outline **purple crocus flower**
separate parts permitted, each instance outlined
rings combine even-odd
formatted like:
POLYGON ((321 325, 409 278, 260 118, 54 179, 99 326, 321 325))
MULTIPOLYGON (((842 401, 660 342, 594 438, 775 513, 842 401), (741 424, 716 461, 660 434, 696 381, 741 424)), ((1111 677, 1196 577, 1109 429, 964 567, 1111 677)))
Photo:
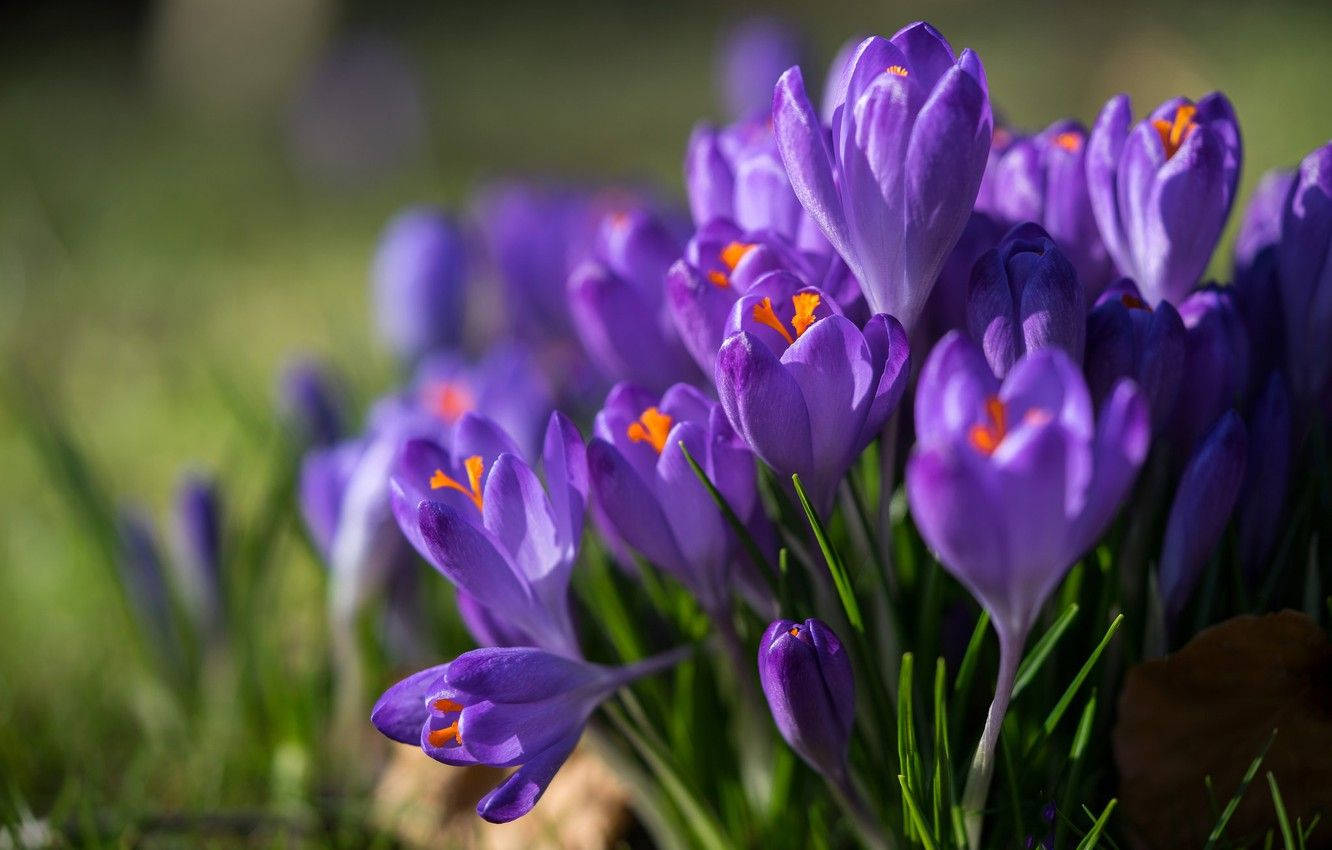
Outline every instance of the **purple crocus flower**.
POLYGON ((1120 380, 1126 377, 1133 379, 1142 391, 1150 409, 1154 434, 1160 434, 1171 420, 1185 370, 1186 331, 1179 314, 1169 302, 1163 301, 1154 308, 1147 304, 1131 280, 1121 279, 1106 289, 1099 298, 1088 317, 1084 369, 1095 407, 1100 411, 1120 380))
POLYGON ((478 802, 476 809, 481 818, 494 823, 507 823, 529 812, 577 744, 592 712, 618 689, 639 678, 656 673, 680 661, 689 649, 672 651, 625 667, 610 668, 530 647, 481 648, 462 654, 451 662, 420 671, 390 687, 376 703, 370 718, 379 731, 392 740, 421 747, 427 755, 447 765, 483 765, 519 768, 478 802))
POLYGON ((1287 491, 1290 479, 1293 439, 1291 400, 1284 380, 1279 372, 1273 372, 1268 378, 1251 412, 1247 431, 1250 436, 1245 477, 1236 510, 1238 547, 1241 563, 1249 580, 1256 579, 1270 555, 1283 525, 1287 491))
POLYGON ((967 319, 971 336, 981 343, 987 359, 995 374, 1001 377, 1027 352, 1049 347, 1061 347, 1077 362, 1082 362, 1086 324, 1086 309, 1083 289, 1072 266, 1046 232, 1036 225, 1028 223, 1013 228, 996 247, 981 256, 972 271, 967 304, 967 319))
POLYGON ((1163 602, 1168 616, 1174 618, 1181 612, 1191 595, 1204 566, 1218 543, 1234 508, 1244 479, 1247 450, 1247 435, 1243 421, 1235 411, 1229 409, 1214 424, 1193 454, 1184 470, 1169 512, 1159 565, 1159 577, 1163 602))
POLYGON ((588 490, 586 450, 576 427, 562 414, 553 413, 545 436, 544 459, 548 489, 498 428, 475 414, 465 414, 453 432, 451 445, 419 439, 406 442, 397 454, 390 481, 392 511, 404 535, 428 562, 505 627, 506 635, 522 634, 532 643, 559 654, 578 658, 579 652, 568 606, 568 583, 579 545, 588 490))
POLYGON ((613 534, 684 583, 710 614, 724 613, 729 599, 732 562, 740 556, 738 544, 723 515, 684 457, 685 448, 713 482, 743 523, 761 521, 763 511, 758 496, 753 457, 743 440, 732 430, 721 407, 690 385, 676 384, 660 397, 633 385, 619 384, 612 390, 597 417, 587 453, 590 483, 613 534))
POLYGON ((984 72, 977 55, 966 49, 957 58, 946 40, 931 25, 916 22, 890 38, 872 37, 860 43, 840 105, 833 113, 830 136, 808 99, 800 68, 791 68, 780 79, 774 96, 773 121, 779 150, 797 197, 859 281, 873 313, 890 313, 909 328, 913 327, 944 262, 963 229, 975 199, 991 142, 992 118, 984 72))
POLYGON ((760 682, 776 725, 783 738, 805 761, 843 790, 850 787, 847 765, 847 752, 855 714, 855 688, 851 662, 847 652, 834 632, 821 620, 810 618, 801 623, 781 619, 770 624, 760 639, 758 657, 760 682))
POLYGON ((973 847, 979 836, 980 818, 993 769, 993 754, 1024 642, 1040 608, 1074 561, 1100 537, 1132 485, 1149 447, 1150 429, 1147 405, 1131 380, 1120 381, 1097 418, 1093 416, 1090 395, 1076 365, 1061 348, 1032 351, 1016 364, 1002 384, 994 377, 979 347, 955 332, 934 348, 921 373, 916 396, 916 444, 906 469, 907 496, 918 530, 942 563, 989 611, 1001 645, 997 688, 962 802, 973 847))
POLYGON ((278 394, 279 405, 283 415, 304 443, 314 446, 329 446, 342 438, 345 432, 343 399, 340 386, 326 366, 317 360, 306 357, 290 361, 283 370, 279 383, 278 394))
POLYGON ((782 72, 799 62, 803 51, 799 34, 781 20, 771 17, 756 17, 742 21, 727 32, 719 52, 718 73, 726 105, 732 116, 746 118, 766 111, 770 105, 773 87, 782 72))
POLYGON ((455 347, 461 340, 465 289, 465 257, 462 237, 454 223, 439 209, 421 207, 405 211, 390 221, 380 239, 373 266, 373 278, 377 329, 382 339, 402 360, 410 362, 435 349, 455 347))
POLYGON ((1090 301, 1094 299, 1114 277, 1114 266, 1101 240, 1089 195, 1086 172, 1087 130, 1077 121, 1063 120, 1052 124, 1038 135, 1013 138, 986 173, 990 196, 988 206, 977 205, 1010 224, 1032 221, 1042 226, 1073 265, 1090 301))
POLYGON ((1185 454, 1192 452, 1198 441, 1224 411, 1241 405, 1242 397, 1249 384, 1249 342, 1232 287, 1209 286, 1194 291, 1179 304, 1179 313, 1186 330, 1183 375, 1167 433, 1178 452, 1185 454))
MULTIPOLYGON (((1271 171, 1263 177, 1246 207, 1235 241, 1234 262, 1234 290, 1251 342, 1251 379, 1256 382, 1272 371, 1284 367, 1286 343, 1278 267, 1282 220, 1288 197, 1295 181, 1295 173, 1290 171, 1271 171)), ((1251 386, 1249 391, 1256 393, 1261 387, 1251 386)))
POLYGON ((996 246, 1006 232, 996 219, 982 212, 973 212, 969 218, 960 238, 949 254, 932 289, 924 310, 913 332, 912 345, 917 350, 928 350, 950 330, 967 330, 967 300, 973 266, 983 254, 996 246))
POLYGON ((698 374, 679 339, 665 303, 665 276, 669 267, 681 256, 682 248, 662 220, 643 209, 610 214, 602 223, 596 259, 580 264, 568 277, 568 291, 575 328, 589 355, 607 377, 614 380, 627 380, 660 391, 676 381, 694 379, 698 374))
POLYGON ((1287 341, 1286 362, 1293 396, 1303 407, 1327 400, 1332 390, 1332 358, 1327 355, 1327 340, 1332 337, 1332 142, 1308 154, 1301 163, 1282 218, 1282 236, 1279 252, 1279 275, 1287 341))
POLYGON ((206 631, 214 631, 221 625, 223 596, 221 557, 222 535, 221 502, 216 481, 212 477, 196 473, 186 473, 178 484, 173 512, 174 532, 182 585, 195 622, 206 631))
POLYGON ((798 472, 818 512, 827 515, 837 486, 859 454, 877 436, 902 397, 909 374, 909 348, 905 331, 895 318, 881 314, 871 317, 863 330, 840 314, 834 302, 825 293, 781 272, 773 272, 737 301, 728 320, 728 335, 718 354, 715 378, 721 402, 730 422, 760 458, 786 478, 798 472))
POLYGON ((1102 110, 1088 140, 1086 160, 1088 190, 1101 237, 1120 273, 1135 280, 1148 303, 1154 306, 1164 299, 1179 304, 1203 273, 1218 240, 1235 196, 1242 160, 1240 131, 1232 106, 1224 95, 1213 92, 1196 103, 1177 97, 1158 106, 1146 119, 1131 127, 1132 111, 1128 95, 1113 96, 1102 110))
POLYGON ((150 648, 163 654, 163 660, 175 664, 183 663, 172 620, 170 593, 156 534, 149 516, 137 507, 122 508, 115 519, 118 542, 117 562, 121 584, 130 608, 150 648))

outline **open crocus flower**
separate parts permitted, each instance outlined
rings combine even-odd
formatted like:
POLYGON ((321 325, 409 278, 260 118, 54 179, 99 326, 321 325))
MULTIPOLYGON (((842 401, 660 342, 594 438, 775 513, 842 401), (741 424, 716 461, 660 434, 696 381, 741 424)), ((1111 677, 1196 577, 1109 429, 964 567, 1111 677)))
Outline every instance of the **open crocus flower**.
POLYGON ((1235 197, 1242 159, 1239 127, 1230 102, 1220 93, 1211 93, 1196 103, 1180 97, 1163 103, 1146 118, 1131 128, 1132 110, 1128 95, 1117 95, 1105 104, 1090 135, 1086 160, 1088 189, 1101 237, 1120 273, 1135 280, 1150 306, 1165 300, 1178 304, 1200 278, 1214 250, 1235 197))
POLYGON ((1099 298, 1088 317, 1084 370, 1095 406, 1100 411, 1122 378, 1132 378, 1143 392, 1150 409, 1154 434, 1159 434, 1171 420, 1184 370, 1186 332, 1179 314, 1169 302, 1163 301, 1154 308, 1147 304, 1131 280, 1121 279, 1106 289, 1099 298))
POLYGON ((977 207, 1011 225, 1029 221, 1041 225, 1073 265, 1089 300, 1094 299, 1114 277, 1114 265, 1101 241, 1088 190, 1085 163, 1088 132, 1079 122, 1061 119, 1034 136, 1010 137, 1009 143, 996 156, 985 177, 988 191, 984 205, 978 197, 977 207))
POLYGON ((668 269, 681 255, 681 247, 662 221, 644 210, 611 213, 603 221, 595 259, 583 262, 570 274, 567 284, 573 321, 579 337, 598 368, 611 380, 627 380, 660 391, 676 381, 696 378, 697 372, 679 339, 666 307, 664 279, 668 269))
POLYGON ((873 313, 890 313, 911 329, 947 256, 961 233, 975 200, 990 147, 993 122, 983 68, 970 49, 955 57, 947 41, 930 25, 916 22, 890 38, 872 37, 861 43, 846 75, 846 86, 831 121, 831 139, 808 98, 800 68, 791 68, 780 78, 774 95, 773 120, 779 150, 797 197, 859 281, 873 313))
POLYGON ((617 536, 686 585, 710 614, 724 612, 728 601, 732 562, 739 556, 739 546, 718 507, 686 461, 683 446, 705 472, 743 523, 763 521, 762 508, 758 497, 753 457, 743 440, 735 434, 720 407, 691 386, 678 383, 660 397, 633 385, 619 384, 611 391, 594 424, 595 437, 588 446, 589 477, 601 511, 617 536))
POLYGON ((992 374, 980 349, 956 332, 936 345, 921 373, 916 396, 916 445, 905 472, 910 509, 922 536, 944 565, 989 611, 1001 645, 998 685, 962 800, 974 846, 993 768, 993 754, 1024 642, 1040 608, 1075 560, 1103 533, 1132 484, 1149 448, 1150 428, 1147 405, 1131 380, 1118 383, 1097 420, 1093 415, 1090 396, 1078 368, 1060 348, 1035 350, 1020 361, 1001 384, 992 374))
POLYGON ((449 447, 427 440, 411 440, 400 449, 390 481, 392 508, 400 529, 421 555, 500 624, 508 635, 520 634, 549 651, 576 658, 579 653, 568 606, 568 579, 578 551, 587 492, 587 470, 584 444, 576 428, 563 414, 553 413, 546 434, 543 454, 549 492, 500 429, 478 416, 466 414, 454 429, 449 447))
POLYGON ((577 744, 592 712, 618 688, 677 663, 688 650, 669 652, 626 667, 608 668, 530 647, 477 649, 463 654, 451 662, 423 670, 395 684, 384 693, 374 707, 371 718, 377 729, 392 740, 421 747, 430 757, 449 765, 485 765, 519 768, 477 803, 477 813, 492 823, 510 822, 530 811, 577 744))
POLYGON ((909 349, 905 331, 893 316, 873 315, 862 330, 842 315, 827 294, 779 271, 762 279, 735 303, 728 324, 728 335, 717 358, 716 383, 725 414, 757 455, 785 477, 798 472, 818 512, 828 514, 837 486, 856 457, 876 437, 901 399, 909 372, 909 349))

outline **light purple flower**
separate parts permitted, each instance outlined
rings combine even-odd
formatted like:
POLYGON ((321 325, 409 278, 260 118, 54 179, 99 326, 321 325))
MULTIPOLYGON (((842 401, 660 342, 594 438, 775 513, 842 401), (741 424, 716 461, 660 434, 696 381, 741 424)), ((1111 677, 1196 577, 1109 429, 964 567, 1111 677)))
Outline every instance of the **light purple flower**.
POLYGON ((298 358, 289 362, 283 370, 278 389, 278 401, 283 416, 304 443, 314 446, 329 446, 343 437, 345 433, 343 396, 339 384, 326 365, 312 358, 298 358))
POLYGON ((207 631, 214 631, 221 625, 223 608, 222 553, 222 508, 217 483, 211 476, 187 472, 179 481, 173 507, 174 538, 181 583, 195 623, 207 631))
POLYGON ((404 211, 390 221, 380 239, 373 266, 373 282, 377 329, 384 342, 404 361, 411 362, 433 350, 455 347, 461 341, 465 298, 466 269, 463 239, 456 226, 443 212, 432 208, 422 207, 404 211))
POLYGON ((802 44, 798 33, 781 20, 773 17, 753 17, 740 22, 726 33, 718 54, 718 75, 726 105, 731 115, 737 118, 747 118, 766 111, 770 105, 773 87, 781 73, 801 60, 802 44))

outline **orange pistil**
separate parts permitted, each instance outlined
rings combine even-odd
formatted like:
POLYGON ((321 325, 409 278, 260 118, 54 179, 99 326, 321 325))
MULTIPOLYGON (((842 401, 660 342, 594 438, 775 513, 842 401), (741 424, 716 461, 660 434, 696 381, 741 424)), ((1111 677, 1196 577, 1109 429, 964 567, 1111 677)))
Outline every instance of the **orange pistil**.
POLYGON ((707 272, 707 278, 711 283, 719 288, 728 288, 730 285, 729 277, 723 272, 716 270, 711 270, 707 272))
POLYGON ((1076 153, 1081 150, 1083 143, 1083 138, 1081 134, 1072 131, 1060 132, 1055 136, 1054 141, 1055 145, 1071 153, 1076 153))
POLYGON ((633 442, 648 442, 659 455, 663 451, 672 423, 672 417, 659 411, 657 407, 653 406, 646 409, 637 421, 632 422, 628 427, 627 435, 633 442))
MULTIPOLYGON (((755 248, 757 244, 732 241, 725 246, 719 254, 719 258, 728 271, 733 271, 746 255, 755 248)), ((711 270, 706 275, 708 280, 719 288, 727 288, 731 285, 728 274, 719 270, 711 270)))
POLYGON ((1129 309, 1138 309, 1150 312, 1150 307, 1139 297, 1131 293, 1123 293, 1120 298, 1122 305, 1129 309))
POLYGON ((427 385, 423 391, 423 399, 424 405, 447 423, 451 424, 455 422, 465 413, 473 409, 475 405, 474 396, 463 383, 452 381, 439 381, 427 385))
POLYGON ((761 302, 754 307, 752 315, 754 320, 775 330, 783 337, 788 345, 794 344, 794 338, 777 316, 772 306, 771 297, 764 297, 761 302))
POLYGON ((1197 111, 1195 106, 1190 104, 1184 104, 1177 107, 1172 121, 1161 119, 1155 119, 1152 123, 1159 135, 1164 148, 1167 161, 1175 154, 1197 126, 1193 119, 1197 111))
POLYGON ((895 76, 904 77, 908 76, 908 70, 904 67, 896 64, 889 66, 886 70, 886 72, 895 76))
POLYGON ((435 470, 429 482, 431 489, 441 489, 445 488, 457 490, 467 496, 473 503, 479 511, 483 510, 483 503, 481 483, 481 478, 484 471, 484 462, 480 456, 474 455, 467 458, 464 462, 468 480, 468 486, 464 486, 456 480, 439 469, 435 470))
POLYGON ((443 728, 430 731, 427 735, 428 743, 433 747, 439 748, 445 746, 451 741, 461 744, 462 740, 458 725, 458 721, 456 719, 454 722, 443 728))
POLYGON ((788 631, 789 634, 794 637, 798 637, 800 633, 800 630, 798 626, 792 626, 788 631))
POLYGON ((973 425, 968 434, 969 440, 974 447, 986 455, 992 455, 1006 435, 1006 410, 1002 401, 996 396, 990 396, 986 401, 985 405, 988 423, 973 425))

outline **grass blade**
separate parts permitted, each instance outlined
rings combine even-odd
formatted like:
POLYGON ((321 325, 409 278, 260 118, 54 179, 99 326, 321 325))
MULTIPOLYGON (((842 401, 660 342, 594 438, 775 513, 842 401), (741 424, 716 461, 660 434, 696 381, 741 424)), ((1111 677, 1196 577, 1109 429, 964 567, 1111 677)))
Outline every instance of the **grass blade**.
POLYGON ((679 446, 686 461, 713 499, 742 544, 748 556, 761 573, 774 595, 779 593, 779 580, 771 565, 747 528, 702 468, 692 456, 683 441, 679 441, 679 446))
POLYGON ((792 479, 797 496, 810 524, 825 561, 850 625, 860 634, 864 635, 864 625, 861 611, 844 564, 832 545, 825 527, 815 512, 801 482, 798 474, 793 474, 792 479))
POLYGON ((1042 728, 1046 736, 1051 734, 1081 686, 1107 646, 1122 624, 1124 616, 1121 612, 1111 623, 1101 640, 1076 675, 1059 700, 1046 718, 1042 728))
POLYGON ((909 823, 915 827, 916 837, 921 845, 928 850, 937 850, 937 846, 929 833, 921 812, 908 787, 906 777, 899 774, 898 779, 902 789, 903 799, 909 823))
POLYGON ((1275 728, 1259 753, 1253 760, 1243 776, 1237 789, 1223 810, 1206 843, 1203 850, 1211 850, 1216 846, 1248 787, 1256 775, 1264 758, 1276 735, 1275 728))
POLYGON ((1015 678, 1012 698, 1016 698, 1034 677, 1053 650, 1056 644, 1072 623, 1079 611, 1079 606, 1075 603, 1071 603, 1033 647, 1021 663, 1015 678))
POLYGON ((906 652, 902 658, 900 671, 896 718, 897 722, 897 738, 899 762, 902 772, 904 800, 903 818, 908 840, 912 840, 912 821, 907 810, 906 794, 913 793, 919 782, 919 755, 915 738, 913 708, 913 684, 914 658, 911 652, 906 652))
POLYGON ((1278 822, 1286 850, 1297 850, 1297 845, 1291 827, 1285 806, 1274 775, 1271 771, 1267 771, 1266 776, 1278 822))
POLYGON ((1110 815, 1117 804, 1117 800, 1112 798, 1100 816, 1095 821, 1092 827, 1078 844, 1076 850, 1089 850, 1095 846, 1106 826, 1110 815))
POLYGON ((970 638, 954 683, 954 694, 962 697, 964 701, 976 668, 986 632, 990 621, 989 612, 982 611, 970 638))

